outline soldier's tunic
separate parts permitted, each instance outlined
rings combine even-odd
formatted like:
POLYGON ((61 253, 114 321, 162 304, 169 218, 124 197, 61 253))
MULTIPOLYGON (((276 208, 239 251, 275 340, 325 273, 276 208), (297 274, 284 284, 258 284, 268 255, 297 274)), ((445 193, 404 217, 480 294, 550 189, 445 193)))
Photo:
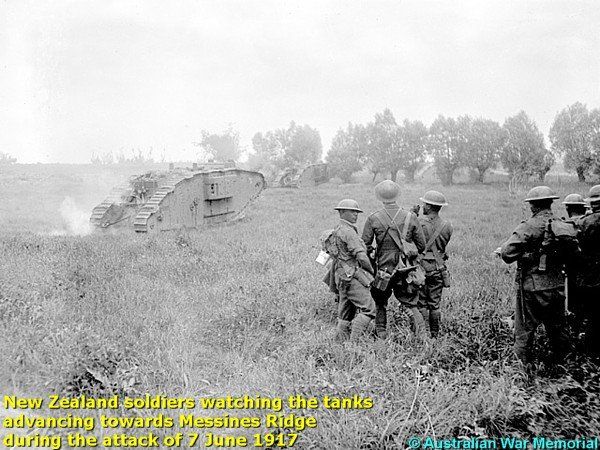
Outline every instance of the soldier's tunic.
MULTIPOLYGON (((402 252, 396 241, 401 242, 401 237, 406 234, 406 240, 415 244, 419 252, 423 251, 425 247, 424 236, 416 216, 412 213, 401 210, 395 202, 384 203, 384 208, 368 216, 362 234, 362 239, 369 247, 369 253, 373 249, 372 245, 375 240, 378 249, 376 263, 378 270, 384 270, 391 274, 400 260, 402 252), (407 232, 403 229, 408 215, 410 215, 407 232), (397 226, 393 225, 391 221, 392 217, 397 226), (390 227, 386 234, 389 225, 390 227)), ((393 294, 403 304, 409 308, 413 330, 417 333, 422 327, 423 320, 413 310, 417 308, 418 298, 418 289, 414 288, 399 277, 392 277, 387 290, 383 291, 372 288, 371 293, 377 308, 375 323, 378 336, 384 339, 387 333, 387 314, 386 310, 389 298, 393 294)))
POLYGON ((600 205, 593 204, 593 212, 586 215, 580 219, 578 238, 582 254, 582 261, 578 283, 581 290, 581 294, 584 299, 584 309, 587 322, 585 337, 587 351, 596 355, 600 354, 600 238, 600 205))
POLYGON ((334 271, 335 281, 339 294, 338 316, 341 320, 352 321, 356 314, 362 313, 372 318, 375 314, 375 305, 373 300, 370 295, 369 288, 360 282, 359 265, 357 255, 362 252, 366 259, 367 249, 365 244, 359 236, 358 231, 355 225, 345 220, 341 219, 335 231, 337 248, 339 252, 335 262, 334 271))
MULTIPOLYGON (((401 210, 395 202, 384 204, 384 208, 373 213, 366 220, 362 235, 362 239, 370 248, 375 239, 377 246, 377 268, 391 273, 399 262, 402 252, 396 241, 401 242, 401 235, 406 234, 406 241, 414 243, 421 254, 425 247, 425 239, 416 215, 412 213, 401 210), (408 225, 408 233, 404 229, 407 213, 411 216, 408 225), (397 227, 390 222, 393 217, 397 227), (387 234, 386 229, 391 225, 387 234)), ((384 292, 373 290, 372 292, 376 303, 386 304, 392 292, 399 301, 408 306, 417 306, 418 291, 407 292, 405 285, 390 283, 390 287, 384 292)))
POLYGON ((517 262, 517 275, 516 280, 518 287, 515 311, 515 353, 523 362, 527 363, 531 361, 531 353, 535 332, 540 323, 544 324, 552 348, 557 358, 564 354, 568 349, 564 308, 565 299, 564 294, 564 278, 561 272, 561 268, 555 264, 549 264, 546 271, 539 271, 540 250, 546 224, 549 218, 560 220, 555 217, 549 208, 538 212, 529 219, 519 224, 510 237, 503 245, 501 249, 501 257, 507 263, 517 262))
POLYGON ((426 242, 428 242, 440 226, 441 231, 422 258, 421 264, 426 273, 426 282, 420 291, 420 305, 426 307, 430 310, 439 310, 444 281, 443 278, 443 272, 447 270, 445 262, 448 258, 446 251, 446 247, 453 233, 453 228, 451 222, 443 220, 438 214, 433 214, 418 218, 423 230, 426 242))

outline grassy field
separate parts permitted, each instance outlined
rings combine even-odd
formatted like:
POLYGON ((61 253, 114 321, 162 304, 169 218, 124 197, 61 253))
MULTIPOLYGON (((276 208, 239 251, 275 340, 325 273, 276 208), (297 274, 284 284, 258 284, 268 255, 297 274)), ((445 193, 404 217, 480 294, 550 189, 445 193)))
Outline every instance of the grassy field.
MULTIPOLYGON (((371 410, 315 410, 318 428, 303 431, 296 448, 399 448, 412 436, 592 436, 600 431, 598 373, 580 365, 563 377, 549 376, 542 363, 535 379, 524 379, 512 361, 509 317, 512 311, 514 271, 490 255, 526 214, 520 196, 510 196, 505 183, 477 185, 458 184, 446 189, 430 181, 403 186, 400 202, 405 208, 417 202, 427 188, 443 189, 450 204, 442 214, 453 222, 455 233, 448 249, 452 284, 443 297, 443 335, 435 342, 412 339, 405 313, 392 301, 394 323, 390 340, 341 345, 332 341, 336 304, 322 281, 323 269, 315 263, 318 235, 338 221, 333 208, 341 198, 354 197, 367 212, 379 208, 369 179, 349 186, 332 183, 308 189, 267 189, 238 222, 194 232, 147 235, 134 234, 70 236, 59 211, 67 196, 84 215, 130 173, 89 166, 36 166, 16 166, 2 173, 0 288, 0 323, 2 327, 0 381, 3 394, 44 395, 51 393, 104 395, 115 392, 131 395, 162 394, 179 397, 237 395, 287 396, 298 393, 316 397, 361 395, 374 398, 371 410)), ((563 196, 571 192, 587 192, 588 187, 551 175, 548 182, 563 196)), ((545 339, 541 331, 537 345, 544 347, 545 339)), ((562 204, 554 207, 562 215, 562 204)))

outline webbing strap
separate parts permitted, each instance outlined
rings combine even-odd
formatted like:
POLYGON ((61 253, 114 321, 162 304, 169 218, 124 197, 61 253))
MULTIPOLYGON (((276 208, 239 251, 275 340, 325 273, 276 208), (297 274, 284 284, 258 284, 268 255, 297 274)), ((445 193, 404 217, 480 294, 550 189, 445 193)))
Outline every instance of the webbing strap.
POLYGON ((434 232, 433 234, 427 242, 425 248, 424 253, 427 253, 431 248, 431 247, 439 235, 440 235, 447 223, 447 222, 443 221, 434 232))
MULTIPOLYGON (((397 232, 401 239, 402 239, 400 231, 396 222, 395 223, 395 219, 400 212, 399 208, 393 218, 391 216, 388 211, 384 209, 385 212, 389 219, 390 219, 391 223, 388 227, 388 230, 392 225, 392 223, 395 227, 397 232)), ((390 234, 390 235, 394 241, 401 252, 404 253, 404 249, 401 240, 397 240, 399 239, 394 234, 390 234)))
MULTIPOLYGON (((377 261, 383 242, 384 241, 386 236, 388 235, 391 225, 387 226, 386 230, 381 240, 381 245, 378 245, 375 255, 375 260, 377 261)), ((392 223, 395 223, 394 220, 400 211, 400 209, 399 209, 394 216, 394 218, 393 219, 385 209, 385 211, 388 216, 391 220, 392 223)), ((397 243, 393 235, 391 235, 395 242, 397 243)))

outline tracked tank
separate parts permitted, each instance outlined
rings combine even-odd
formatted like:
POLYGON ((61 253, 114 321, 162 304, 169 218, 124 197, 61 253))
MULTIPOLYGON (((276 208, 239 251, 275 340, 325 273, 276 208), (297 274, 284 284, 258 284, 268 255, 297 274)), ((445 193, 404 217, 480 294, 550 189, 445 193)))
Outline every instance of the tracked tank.
POLYGON ((152 171, 132 178, 128 183, 115 187, 104 201, 93 209, 90 219, 91 224, 99 229, 129 228, 140 233, 174 230, 186 228, 193 229, 213 224, 234 220, 239 217, 249 203, 258 196, 265 186, 264 176, 260 173, 233 168, 215 169, 194 164, 194 168, 171 168, 167 171, 152 171))
POLYGON ((325 163, 320 163, 316 164, 312 164, 302 168, 289 168, 282 171, 277 174, 272 184, 273 187, 300 187, 315 186, 327 182, 330 178, 328 165, 325 163))

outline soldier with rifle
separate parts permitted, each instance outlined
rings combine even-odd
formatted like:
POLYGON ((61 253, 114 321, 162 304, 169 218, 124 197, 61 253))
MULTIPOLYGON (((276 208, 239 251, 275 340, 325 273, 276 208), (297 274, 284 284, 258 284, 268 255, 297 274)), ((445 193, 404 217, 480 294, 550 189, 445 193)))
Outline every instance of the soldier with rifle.
POLYGON ((371 291, 376 307, 375 325, 377 336, 383 339, 387 338, 387 303, 392 294, 408 309, 412 330, 418 335, 424 332, 424 320, 418 308, 418 284, 424 282, 424 275, 420 281, 418 273, 423 271, 418 264, 419 254, 425 249, 425 240, 416 215, 410 212, 402 210, 396 202, 400 189, 398 184, 390 180, 384 180, 375 186, 375 195, 383 204, 383 208, 371 214, 367 219, 363 229, 362 238, 368 247, 370 255, 377 269, 374 282, 371 291))
POLYGON ((540 323, 544 324, 554 355, 555 361, 559 361, 570 350, 566 331, 563 262, 556 257, 545 252, 544 247, 547 242, 547 230, 553 220, 560 221, 551 211, 552 201, 559 198, 548 186, 537 186, 530 190, 525 201, 529 202, 532 216, 517 226, 507 241, 501 246, 500 254, 505 263, 517 262, 517 272, 516 281, 518 289, 515 310, 515 339, 514 350, 517 357, 527 366, 532 363, 532 350, 535 332, 540 323))
MULTIPOLYGON (((584 304, 577 273, 579 264, 572 264, 566 267, 565 276, 565 292, 566 302, 565 309, 568 321, 576 343, 584 331, 585 317, 584 304)), ((573 232, 576 234, 579 227, 579 221, 587 212, 587 205, 582 196, 576 193, 573 193, 566 196, 562 203, 565 207, 567 218, 563 218, 566 223, 573 227, 573 232)))
POLYGON ((585 330, 585 348, 587 353, 596 357, 600 356, 600 185, 595 185, 590 189, 588 198, 585 199, 591 205, 591 212, 580 219, 579 224, 578 238, 582 253, 581 263, 579 273, 579 284, 582 298, 584 298, 584 309, 587 322, 585 330))

